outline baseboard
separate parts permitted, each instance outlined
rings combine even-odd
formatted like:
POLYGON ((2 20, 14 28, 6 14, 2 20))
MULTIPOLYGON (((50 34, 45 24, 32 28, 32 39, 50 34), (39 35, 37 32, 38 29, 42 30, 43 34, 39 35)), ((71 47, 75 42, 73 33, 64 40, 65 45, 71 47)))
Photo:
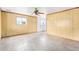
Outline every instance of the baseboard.
POLYGON ((28 34, 35 33, 37 32, 28 32, 30 33, 25 33, 13 35, 2 37, 1 38, 11 37, 16 36, 28 34))

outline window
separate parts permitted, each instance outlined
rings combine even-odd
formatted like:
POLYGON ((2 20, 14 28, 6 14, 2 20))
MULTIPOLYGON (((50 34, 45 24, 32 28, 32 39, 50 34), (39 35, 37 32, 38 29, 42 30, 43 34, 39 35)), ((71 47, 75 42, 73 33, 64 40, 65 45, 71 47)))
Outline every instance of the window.
POLYGON ((19 25, 27 24, 27 19, 24 17, 17 17, 16 20, 16 24, 19 25))

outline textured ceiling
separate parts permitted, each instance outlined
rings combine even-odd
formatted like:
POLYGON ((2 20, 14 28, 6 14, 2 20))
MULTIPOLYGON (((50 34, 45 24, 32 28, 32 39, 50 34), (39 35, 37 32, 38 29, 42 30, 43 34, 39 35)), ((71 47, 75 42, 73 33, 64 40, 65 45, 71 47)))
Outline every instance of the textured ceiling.
MULTIPOLYGON (((34 9, 34 7, 1 7, 2 10, 6 11, 19 13, 24 14, 31 15, 33 13, 34 9)), ((68 9, 69 9, 74 7, 36 7, 40 10, 39 11, 44 13, 47 14, 56 12, 68 9)))

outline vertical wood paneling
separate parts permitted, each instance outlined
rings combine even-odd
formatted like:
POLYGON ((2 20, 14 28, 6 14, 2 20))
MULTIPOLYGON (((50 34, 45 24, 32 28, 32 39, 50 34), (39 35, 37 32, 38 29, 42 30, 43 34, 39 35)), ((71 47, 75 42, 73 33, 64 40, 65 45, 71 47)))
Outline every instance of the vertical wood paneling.
POLYGON ((66 38, 72 39, 72 15, 71 11, 64 11, 66 12, 57 13, 56 16, 56 24, 57 32, 57 36, 60 36, 66 38))
POLYGON ((1 10, 0 12, 0 41, 1 39, 1 10))
POLYGON ((47 29, 46 30, 48 34, 57 35, 56 32, 57 34, 56 27, 56 16, 55 15, 57 14, 52 15, 54 14, 50 15, 47 15, 47 28, 46 26, 47 29))
POLYGON ((61 37, 72 39, 73 32, 72 34, 73 30, 72 32, 72 11, 70 10, 68 11, 66 11, 58 13, 51 14, 47 15, 47 33, 50 34, 55 35, 61 37))
POLYGON ((73 14, 72 13, 73 17, 73 33, 74 37, 73 35, 73 40, 75 40, 79 41, 79 8, 72 10, 73 14))
POLYGON ((36 32, 37 30, 37 18, 35 17, 29 16, 28 19, 29 19, 28 22, 28 30, 29 34, 31 32, 36 32))
POLYGON ((70 39, 79 41, 79 8, 77 8, 75 9, 69 10, 62 12, 51 14, 47 15, 47 32, 48 34, 52 34, 60 37, 69 38, 70 39), (55 21, 56 21, 56 22, 55 26, 53 26, 55 21), (54 29, 57 31, 52 30, 54 29), (56 18, 55 19, 55 17, 56 17, 56 18), (50 21, 50 19, 51 19, 51 20, 50 21))
POLYGON ((1 12, 1 37, 5 37, 7 34, 7 13, 3 12, 1 12))
POLYGON ((37 31, 36 27, 37 29, 37 21, 36 23, 37 19, 37 18, 33 16, 30 16, 22 15, 14 13, 2 12, 2 21, 3 19, 2 24, 2 31, 3 29, 2 33, 2 37, 7 36, 17 35, 22 34, 24 34, 27 33, 25 34, 35 32, 37 31), (16 17, 19 17, 17 16, 21 17, 25 17, 27 20, 27 24, 19 25, 16 24, 16 17))

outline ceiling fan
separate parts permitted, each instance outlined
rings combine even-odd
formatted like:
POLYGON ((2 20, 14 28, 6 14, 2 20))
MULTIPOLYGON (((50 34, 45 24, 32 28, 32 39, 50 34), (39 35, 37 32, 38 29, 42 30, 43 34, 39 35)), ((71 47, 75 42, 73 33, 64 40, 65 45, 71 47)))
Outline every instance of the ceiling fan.
POLYGON ((34 11, 32 14, 39 15, 39 14, 43 14, 45 13, 39 12, 39 11, 36 7, 34 11))

